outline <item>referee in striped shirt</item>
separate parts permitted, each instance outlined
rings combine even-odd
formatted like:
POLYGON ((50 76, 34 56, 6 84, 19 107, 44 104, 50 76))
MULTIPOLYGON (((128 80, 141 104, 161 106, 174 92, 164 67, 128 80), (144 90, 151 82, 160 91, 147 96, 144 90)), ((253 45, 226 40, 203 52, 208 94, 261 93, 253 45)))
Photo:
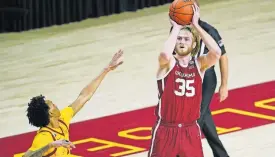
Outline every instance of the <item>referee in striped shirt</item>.
MULTIPOLYGON (((204 134, 213 152, 214 156, 215 157, 228 157, 228 155, 223 145, 218 136, 214 122, 211 114, 210 107, 211 100, 216 88, 217 84, 217 79, 215 71, 213 66, 206 71, 204 76, 202 88, 201 116, 199 120, 198 121, 202 131, 204 134)), ((220 102, 226 99, 228 95, 227 83, 228 75, 228 63, 225 48, 222 42, 222 40, 217 30, 212 26, 205 22, 200 20, 199 24, 204 30, 210 34, 219 45, 222 51, 222 55, 219 62, 220 64, 221 80, 221 84, 219 88, 220 102)), ((208 53, 208 49, 206 48, 204 43, 201 40, 201 47, 196 57, 198 57, 207 53, 208 53)))
MULTIPOLYGON (((217 79, 215 71, 213 66, 206 71, 204 77, 202 91, 201 114, 200 118, 198 121, 202 131, 204 134, 212 150, 214 157, 229 157, 229 156, 218 136, 214 122, 211 113, 209 106, 210 106, 211 100, 216 88, 217 84, 217 79)), ((219 88, 219 90, 220 102, 226 99, 228 95, 227 81, 228 79, 228 59, 227 57, 225 48, 223 44, 222 39, 218 32, 214 27, 207 23, 201 20, 199 20, 199 24, 207 33, 213 37, 213 38, 218 44, 222 52, 219 62, 221 75, 221 84, 219 88)), ((195 57, 199 57, 200 56, 208 53, 208 50, 205 45, 201 39, 201 45, 200 50, 195 57)), ((194 0, 196 1, 199 7, 198 0, 194 0)))

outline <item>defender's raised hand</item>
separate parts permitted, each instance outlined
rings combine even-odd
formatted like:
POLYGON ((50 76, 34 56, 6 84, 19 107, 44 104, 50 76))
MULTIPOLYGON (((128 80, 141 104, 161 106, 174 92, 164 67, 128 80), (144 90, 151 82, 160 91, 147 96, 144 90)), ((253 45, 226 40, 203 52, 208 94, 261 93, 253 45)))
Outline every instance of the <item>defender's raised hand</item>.
POLYGON ((109 69, 107 70, 113 70, 117 68, 117 67, 123 63, 123 57, 122 59, 123 55, 123 51, 121 50, 119 50, 119 51, 115 53, 107 68, 109 69))

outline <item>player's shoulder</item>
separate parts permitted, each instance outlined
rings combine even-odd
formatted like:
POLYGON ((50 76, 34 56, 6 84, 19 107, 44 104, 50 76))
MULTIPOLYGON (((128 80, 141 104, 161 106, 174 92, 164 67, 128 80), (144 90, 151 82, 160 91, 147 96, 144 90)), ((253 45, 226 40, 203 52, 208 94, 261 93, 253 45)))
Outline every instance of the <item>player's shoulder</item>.
POLYGON ((177 62, 176 58, 175 57, 174 55, 173 57, 171 57, 170 61, 164 68, 162 67, 159 68, 157 74, 157 81, 161 81, 165 78, 170 74, 172 73, 170 72, 174 69, 177 62))
POLYGON ((35 136, 35 140, 37 141, 38 139, 39 141, 42 140, 49 139, 50 138, 51 140, 52 136, 52 135, 50 131, 41 130, 37 131, 37 132, 35 136))
POLYGON ((73 114, 74 112, 72 107, 70 106, 68 106, 64 108, 60 111, 61 115, 68 114, 73 114))
POLYGON ((66 124, 67 128, 69 127, 70 122, 73 117, 75 113, 72 107, 70 106, 68 106, 64 108, 60 111, 61 115, 59 119, 60 120, 66 124))

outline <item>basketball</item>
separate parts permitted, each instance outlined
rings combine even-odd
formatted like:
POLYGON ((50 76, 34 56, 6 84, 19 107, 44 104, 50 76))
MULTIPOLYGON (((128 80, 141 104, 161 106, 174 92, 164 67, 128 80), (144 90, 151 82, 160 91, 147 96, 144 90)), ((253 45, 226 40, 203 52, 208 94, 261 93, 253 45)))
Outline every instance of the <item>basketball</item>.
POLYGON ((194 5, 194 1, 192 0, 174 0, 171 4, 169 10, 169 15, 172 20, 181 25, 186 25, 191 24, 193 16, 193 10, 192 6, 194 5))

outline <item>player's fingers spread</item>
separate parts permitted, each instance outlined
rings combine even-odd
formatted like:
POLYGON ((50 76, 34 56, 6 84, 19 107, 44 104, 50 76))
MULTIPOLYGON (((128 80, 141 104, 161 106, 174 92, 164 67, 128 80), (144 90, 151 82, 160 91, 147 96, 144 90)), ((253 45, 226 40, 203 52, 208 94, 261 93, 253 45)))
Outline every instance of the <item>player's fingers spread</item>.
POLYGON ((197 11, 197 5, 198 4, 194 3, 194 7, 196 8, 197 11))
POLYGON ((120 56, 116 56, 116 59, 115 57, 114 62, 117 62, 119 60, 120 56))
POLYGON ((221 102, 225 100, 225 96, 223 95, 222 94, 220 98, 220 102, 221 102))
POLYGON ((119 57, 123 55, 123 50, 121 50, 118 54, 119 57))
POLYGON ((65 146, 65 148, 72 150, 73 146, 72 148, 69 144, 68 146, 65 146))
POLYGON ((119 52, 115 53, 115 55, 113 57, 113 59, 117 58, 117 57, 119 54, 119 52))
POLYGON ((124 53, 124 51, 121 51, 120 55, 121 57, 124 53))
POLYGON ((122 54, 119 54, 119 56, 118 54, 114 60, 115 61, 117 61, 121 59, 122 58, 122 54))
POLYGON ((120 53, 116 55, 116 59, 120 58, 122 55, 121 51, 120 53))
POLYGON ((75 148, 75 145, 73 143, 69 141, 69 143, 68 141, 64 147, 69 148, 67 149, 75 148))
POLYGON ((192 7, 194 14, 195 12, 195 8, 193 4, 192 7))
POLYGON ((119 49, 119 50, 116 54, 120 53, 121 51, 121 49, 119 49))
POLYGON ((117 61, 118 59, 118 55, 116 54, 113 58, 111 62, 112 63, 117 61))
POLYGON ((198 14, 200 12, 200 8, 196 5, 197 9, 198 14))
POLYGON ((120 48, 119 55, 122 55, 123 54, 123 50, 121 49, 120 48))
POLYGON ((120 50, 113 55, 113 59, 117 57, 121 50, 120 50))
POLYGON ((199 13, 199 8, 196 4, 196 3, 193 5, 194 9, 194 13, 197 13, 195 14, 199 13))
POLYGON ((109 66, 111 66, 115 64, 117 64, 118 61, 121 57, 123 53, 123 50, 122 49, 118 49, 120 50, 114 54, 112 59, 109 63, 109 66))
POLYGON ((120 49, 119 52, 118 51, 115 55, 116 58, 120 57, 123 53, 123 50, 120 49))
POLYGON ((70 143, 70 147, 72 148, 76 148, 74 144, 72 143, 70 143))
POLYGON ((123 61, 122 61, 118 63, 112 67, 114 69, 121 65, 122 63, 123 65, 123 61))
POLYGON ((119 65, 123 64, 123 61, 121 61, 117 64, 119 65))
POLYGON ((198 11, 199 7, 198 7, 197 3, 194 3, 195 7, 196 7, 196 11, 198 11))

